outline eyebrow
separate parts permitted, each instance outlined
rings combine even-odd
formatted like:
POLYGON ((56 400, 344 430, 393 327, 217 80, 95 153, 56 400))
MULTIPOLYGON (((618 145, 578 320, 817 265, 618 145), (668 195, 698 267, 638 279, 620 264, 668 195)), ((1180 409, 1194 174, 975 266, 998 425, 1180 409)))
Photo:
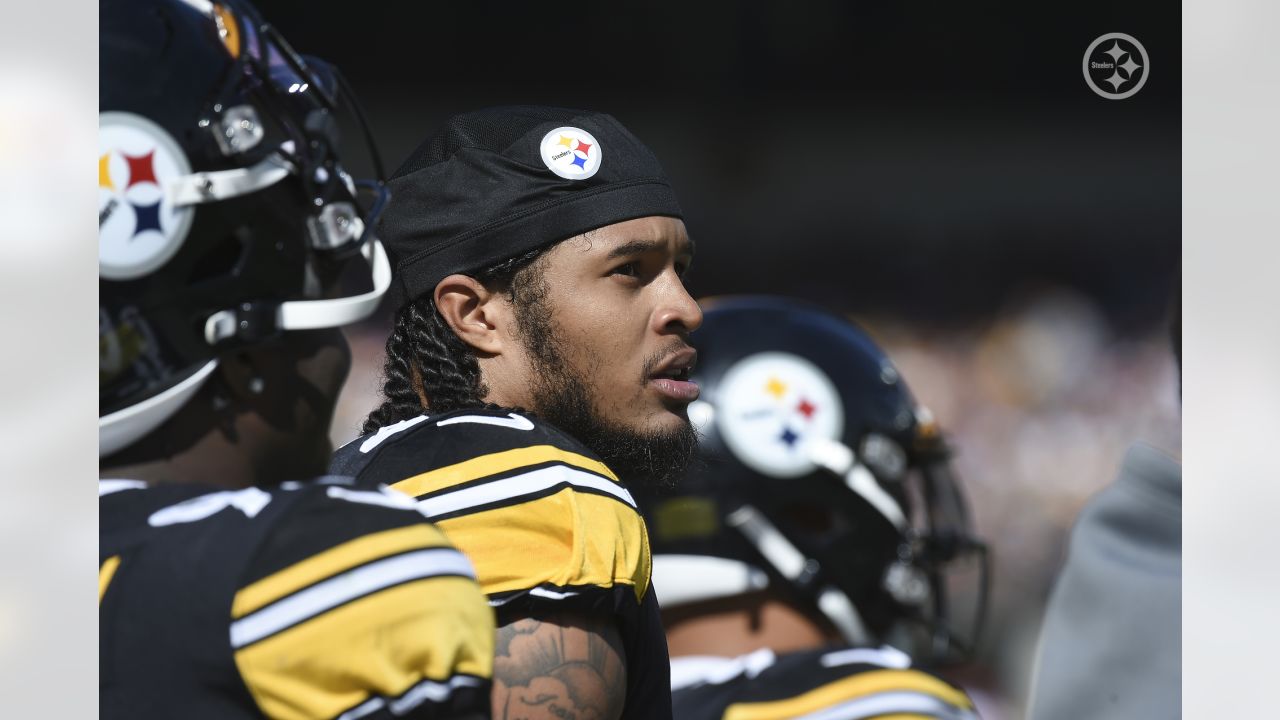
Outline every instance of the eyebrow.
MULTIPOLYGON (((614 248, 608 253, 607 258, 612 259, 637 254, 641 254, 663 249, 666 244, 665 240, 641 240, 637 239, 626 242, 614 248)), ((689 239, 686 245, 677 251, 677 254, 686 253, 691 256, 695 254, 695 246, 693 240, 689 239)))

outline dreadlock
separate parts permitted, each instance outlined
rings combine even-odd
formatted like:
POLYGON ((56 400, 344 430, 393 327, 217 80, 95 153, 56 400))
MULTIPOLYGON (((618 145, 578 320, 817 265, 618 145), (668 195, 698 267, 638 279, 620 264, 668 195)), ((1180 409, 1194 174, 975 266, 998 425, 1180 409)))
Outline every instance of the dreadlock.
MULTIPOLYGON (((427 293, 409 302, 397 311, 392 332, 387 340, 382 393, 383 401, 364 421, 362 433, 370 433, 388 425, 418 416, 426 409, 438 414, 464 408, 481 408, 494 407, 483 400, 488 391, 482 380, 478 362, 472 348, 460 339, 436 309, 432 295, 427 293)), ((551 247, 543 247, 504 261, 472 275, 488 287, 505 293, 510 301, 521 307, 540 303, 545 294, 540 267, 535 262, 551 247)))

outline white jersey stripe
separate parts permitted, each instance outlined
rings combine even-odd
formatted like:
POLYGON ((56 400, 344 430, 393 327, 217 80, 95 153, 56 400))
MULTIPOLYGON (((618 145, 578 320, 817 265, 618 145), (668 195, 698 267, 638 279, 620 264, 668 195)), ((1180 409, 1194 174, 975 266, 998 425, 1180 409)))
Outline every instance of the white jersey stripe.
POLYGON ((99 495, 100 497, 122 491, 133 489, 146 489, 147 483, 139 480, 121 479, 99 479, 99 495))
POLYGON ((457 416, 436 422, 437 426, 444 426, 463 423, 482 424, 510 428, 525 431, 533 430, 535 425, 525 417, 510 413, 505 418, 477 415, 471 415, 457 416))
POLYGON ((412 427, 427 420, 428 416, 424 414, 395 423, 381 428, 374 434, 362 442, 359 449, 361 453, 367 453, 371 451, 388 438, 397 433, 412 427))
POLYGON ((474 578, 474 571, 470 563, 461 553, 449 548, 429 548, 379 560, 332 577, 286 597, 233 622, 230 627, 231 645, 238 649, 355 599, 404 582, 443 575, 458 575, 474 578))
POLYGON ((918 714, 942 720, 978 720, 978 716, 971 711, 954 706, 936 697, 922 693, 906 691, 889 691, 847 701, 796 718, 796 720, 859 720, 893 714, 918 714))
POLYGON ((556 465, 435 496, 419 501, 419 508, 430 518, 488 504, 539 493, 560 484, 567 484, 577 487, 594 489, 610 495, 636 509, 636 503, 628 491, 618 483, 600 476, 562 465, 556 465))
POLYGON ((877 665, 882 667, 900 669, 908 669, 911 665, 910 657, 903 652, 891 646, 885 645, 878 648, 863 647, 831 652, 820 657, 821 666, 828 668, 857 663, 877 665))
POLYGON ((412 687, 397 699, 390 699, 382 696, 374 697, 339 716, 336 720, 356 720, 381 710, 389 704, 391 713, 398 716, 406 714, 427 700, 439 703, 446 701, 455 689, 462 687, 479 687, 482 681, 472 676, 457 675, 442 683, 427 679, 412 687))

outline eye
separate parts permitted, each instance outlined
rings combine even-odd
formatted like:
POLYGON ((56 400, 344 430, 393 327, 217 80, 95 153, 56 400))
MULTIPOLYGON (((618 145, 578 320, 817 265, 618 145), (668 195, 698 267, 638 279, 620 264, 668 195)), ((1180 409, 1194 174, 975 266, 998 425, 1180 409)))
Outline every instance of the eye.
POLYGON ((627 276, 628 277, 639 277, 640 272, 638 263, 634 262, 629 262, 613 268, 610 272, 611 274, 627 276))
POLYGON ((678 277, 683 279, 688 271, 689 267, 689 263, 685 262, 676 262, 674 265, 674 270, 678 277))

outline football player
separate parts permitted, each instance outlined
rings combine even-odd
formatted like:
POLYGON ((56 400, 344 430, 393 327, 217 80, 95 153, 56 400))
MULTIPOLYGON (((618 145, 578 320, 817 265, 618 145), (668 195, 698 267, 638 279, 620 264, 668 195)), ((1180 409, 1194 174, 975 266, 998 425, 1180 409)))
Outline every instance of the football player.
POLYGON ((349 478, 299 482, 326 470, 328 425, 350 358, 338 326, 368 315, 390 284, 386 254, 371 233, 380 185, 363 192, 339 162, 335 117, 345 104, 339 75, 316 59, 299 57, 247 3, 197 0, 104 0, 100 5, 99 261, 100 333, 100 712, 106 718, 279 718, 488 717, 494 622, 468 562, 402 495, 379 489, 356 490, 349 478))
POLYGON ((394 197, 384 217, 383 234, 397 269, 398 313, 387 347, 383 404, 369 416, 363 436, 339 450, 330 469, 407 492, 475 564, 479 581, 498 614, 494 715, 515 718, 670 718, 668 658, 650 578, 649 537, 630 490, 677 476, 696 446, 685 408, 698 392, 687 376, 696 358, 686 339, 701 321, 701 312, 682 284, 694 252, 673 192, 653 154, 612 116, 594 112, 541 107, 507 107, 462 114, 410 156, 390 183, 394 197))
POLYGON ((916 405, 894 366, 868 337, 846 320, 805 304, 776 298, 742 297, 706 302, 703 327, 691 337, 701 359, 693 377, 703 393, 688 412, 702 434, 701 462, 667 492, 636 490, 653 537, 654 585, 660 595, 671 655, 675 716, 690 719, 772 720, 786 718, 975 718, 973 704, 963 691, 916 667, 911 654, 924 662, 951 658, 963 647, 961 633, 949 613, 946 577, 953 561, 985 552, 970 534, 963 499, 948 469, 947 450, 928 413, 916 405))

